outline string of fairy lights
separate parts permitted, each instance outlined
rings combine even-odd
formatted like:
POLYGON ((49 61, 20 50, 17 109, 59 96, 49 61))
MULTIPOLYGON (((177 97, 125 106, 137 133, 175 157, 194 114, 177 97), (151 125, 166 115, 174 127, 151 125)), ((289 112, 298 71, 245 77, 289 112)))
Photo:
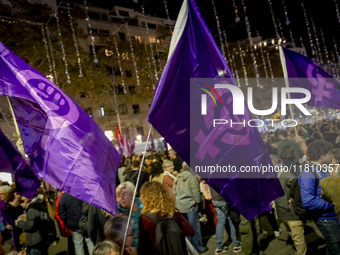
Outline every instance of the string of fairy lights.
POLYGON ((118 62, 119 66, 119 70, 121 75, 121 85, 123 86, 124 94, 126 93, 125 85, 124 80, 124 73, 122 69, 122 66, 120 58, 121 57, 120 54, 118 47, 117 40, 116 42, 116 37, 114 37, 114 41, 117 57, 118 62))
POLYGON ((214 0, 212 0, 212 3, 215 17, 217 25, 218 33, 221 46, 221 51, 224 58, 226 60, 225 52, 224 49, 224 45, 222 39, 222 32, 221 32, 219 19, 215 5, 214 0))
POLYGON ((317 62, 322 65, 323 63, 323 59, 322 57, 320 45, 316 29, 313 18, 311 18, 311 21, 313 29, 316 45, 317 51, 316 49, 316 54, 317 62))
MULTIPOLYGON (((336 64, 340 67, 340 56, 335 38, 333 38, 334 50, 327 50, 326 42, 322 28, 319 27, 323 49, 321 46, 316 27, 313 18, 308 18, 306 10, 303 2, 301 2, 302 11, 306 26, 308 38, 311 50, 317 61, 321 65, 326 64, 328 69, 335 73, 334 69, 336 64)), ((264 49, 266 45, 261 42, 255 46, 252 34, 249 19, 247 15, 247 8, 245 4, 245 0, 241 0, 245 19, 245 24, 249 43, 248 45, 253 66, 258 87, 260 87, 259 80, 260 77, 255 53, 256 47, 260 48, 258 56, 260 55, 264 71, 265 77, 274 79, 273 68, 269 51, 264 49)), ((148 22, 144 22, 147 36, 148 36, 148 42, 144 42, 148 72, 154 87, 161 71, 162 71, 157 38, 149 38, 148 22), (147 44, 149 44, 149 51, 147 44)), ((241 86, 235 58, 235 49, 230 51, 226 33, 222 33, 220 21, 215 3, 215 0, 211 0, 215 17, 220 45, 221 52, 224 58, 228 62, 229 67, 239 86, 241 86)), ((58 77, 54 52, 52 47, 50 31, 48 25, 41 25, 41 30, 49 71, 49 75, 53 75, 53 80, 58 86, 58 77)), ((69 72, 68 61, 70 61, 67 57, 62 32, 64 33, 59 24, 60 18, 56 12, 53 17, 56 19, 56 28, 61 49, 62 59, 64 65, 67 83, 71 83, 71 78, 69 72)), ((74 25, 75 22, 71 14, 70 4, 67 2, 67 10, 71 32, 77 58, 79 77, 83 77, 82 61, 79 49, 76 32, 74 25)), ((95 44, 96 42, 91 24, 86 0, 84 0, 85 11, 89 37, 91 41, 91 51, 93 55, 94 63, 98 63, 95 44)), ((278 39, 278 44, 282 43, 284 37, 282 25, 280 19, 276 19, 271 0, 268 0, 271 17, 275 30, 275 34, 278 39)), ((128 41, 130 45, 131 57, 134 67, 137 85, 140 86, 140 80, 136 57, 134 46, 130 33, 128 21, 125 24, 128 41)), ((249 86, 248 75, 245 64, 245 57, 248 50, 243 50, 238 40, 238 47, 236 50, 236 54, 239 54, 245 79, 246 86, 249 86)), ((121 56, 115 36, 114 41, 121 78, 121 82, 126 94, 123 68, 122 67, 121 56)), ((284 0, 282 1, 285 18, 285 25, 289 25, 291 22, 288 15, 287 7, 284 0)), ((167 0, 163 0, 165 10, 167 19, 172 34, 171 24, 167 0)), ((236 23, 240 21, 236 0, 233 0, 233 5, 236 23)), ((334 0, 336 16, 340 27, 340 15, 337 2, 338 1, 334 0)), ((296 47, 296 43, 291 29, 284 32, 289 32, 290 39, 293 46, 296 47)), ((301 36, 295 40, 300 40, 301 47, 305 47, 301 36)), ((144 6, 142 6, 142 14, 145 18, 145 13, 144 6)), ((256 36, 260 37, 258 31, 256 36)))
POLYGON ((256 79, 257 85, 259 88, 260 86, 259 79, 259 75, 257 66, 256 57, 255 56, 253 46, 254 48, 254 44, 253 42, 251 30, 248 18, 246 10, 246 6, 244 2, 244 0, 242 0, 243 12, 244 10, 246 29, 248 34, 248 38, 250 46, 251 54, 253 60, 253 64, 255 72, 256 79))
POLYGON ((139 75, 137 65, 135 58, 134 52, 134 48, 132 42, 132 41, 129 30, 128 21, 125 25, 127 31, 129 43, 130 43, 130 47, 132 59, 135 71, 136 79, 137 86, 141 85, 140 84, 140 82, 139 75))
POLYGON ((71 10, 69 2, 67 3, 68 9, 68 15, 70 23, 70 27, 72 32, 72 36, 76 52, 77 57, 77 61, 79 70, 79 77, 83 77, 81 62, 81 60, 79 52, 78 45, 75 33, 75 30, 73 26, 73 18, 71 14, 71 10))
POLYGON ((65 50, 62 38, 61 30, 60 28, 59 21, 57 13, 53 16, 55 16, 57 23, 57 29, 60 43, 62 51, 63 59, 65 67, 65 72, 67 79, 67 83, 71 83, 70 76, 68 70, 68 66, 65 50))

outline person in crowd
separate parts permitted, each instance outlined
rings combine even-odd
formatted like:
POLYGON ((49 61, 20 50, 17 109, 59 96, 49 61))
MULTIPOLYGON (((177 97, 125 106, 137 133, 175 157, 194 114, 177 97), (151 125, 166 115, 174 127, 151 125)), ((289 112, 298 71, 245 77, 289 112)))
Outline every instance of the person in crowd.
POLYGON ((280 155, 283 148, 287 145, 291 146, 294 149, 295 153, 295 160, 298 161, 300 161, 298 160, 304 156, 301 146, 296 142, 292 140, 288 139, 288 134, 286 130, 280 130, 278 134, 279 134, 279 139, 281 140, 278 144, 278 155, 280 155))
POLYGON ((11 190, 11 187, 8 185, 3 185, 0 189, 0 200, 2 200, 5 204, 7 201, 8 195, 11 190))
MULTIPOLYGON (((297 251, 296 255, 305 255, 307 251, 307 245, 305 240, 304 231, 304 223, 298 215, 293 213, 289 207, 288 202, 291 198, 290 193, 290 189, 292 181, 298 177, 296 173, 281 171, 278 176, 280 183, 284 192, 284 196, 279 198, 275 200, 276 209, 279 220, 283 220, 288 226, 288 230, 290 230, 292 239, 294 243, 295 247, 297 251)), ((287 145, 283 150, 281 154, 286 156, 291 159, 294 155, 294 151, 287 145)), ((270 155, 272 161, 274 166, 279 166, 281 162, 280 163, 280 158, 275 155, 270 155)), ((293 163, 290 160, 289 163, 293 163)))
POLYGON ((189 166, 183 161, 183 167, 180 174, 179 173, 178 178, 173 187, 173 191, 176 199, 176 206, 183 215, 187 218, 189 222, 193 227, 195 231, 195 237, 188 237, 189 240, 199 253, 205 252, 206 248, 203 244, 202 240, 200 224, 199 219, 199 207, 198 205, 201 201, 201 196, 198 182, 195 177, 191 174, 191 170, 189 166))
POLYGON ((323 130, 324 140, 329 142, 334 145, 335 145, 335 142, 338 136, 338 134, 337 133, 333 133, 331 130, 330 126, 326 124, 327 125, 323 125, 323 130))
POLYGON ((99 243, 105 239, 104 232, 104 226, 107 220, 110 216, 111 215, 101 209, 93 205, 83 202, 82 211, 82 217, 80 220, 79 227, 81 231, 84 238, 89 237, 94 245, 98 244, 99 243))
POLYGON ((133 203, 133 207, 132 211, 131 218, 133 221, 133 230, 135 234, 132 245, 133 247, 137 247, 138 245, 138 229, 139 219, 142 211, 143 205, 137 196, 133 202, 132 200, 135 187, 134 186, 131 182, 124 182, 119 185, 116 189, 117 198, 118 202, 117 209, 117 214, 123 214, 128 216, 129 214, 132 203, 133 203))
POLYGON ((252 254, 260 255, 264 255, 264 251, 261 251, 260 244, 260 235, 261 231, 260 224, 258 217, 256 217, 249 221, 242 215, 240 215, 240 219, 241 221, 239 227, 240 236, 241 240, 242 254, 247 255, 254 255, 252 254))
POLYGON ((261 133, 262 138, 264 142, 269 153, 270 154, 277 154, 277 149, 275 143, 273 143, 269 140, 272 140, 270 139, 268 134, 266 133, 261 133))
POLYGON ((292 168, 292 170, 297 170, 295 171, 290 172, 295 175, 296 179, 297 178, 300 172, 299 168, 297 167, 301 164, 295 160, 295 152, 294 148, 289 145, 285 145, 280 154, 278 155, 284 165, 288 167, 292 167, 292 168), (295 165, 295 168, 293 168, 294 167, 295 165))
MULTIPOLYGON (((128 221, 128 216, 124 215, 117 215, 119 216, 109 218, 107 222, 105 223, 104 228, 104 234, 107 241, 112 241, 119 245, 120 249, 122 249, 126 229, 128 221)), ((135 234, 133 228, 133 224, 131 220, 128 227, 124 250, 124 254, 127 255, 137 255, 137 247, 133 247, 132 244, 134 240, 135 234)), ((151 254, 151 250, 146 253, 143 254, 151 254)), ((139 253, 142 254, 144 253, 139 253)))
POLYGON ((233 243, 233 253, 237 253, 241 251, 241 247, 240 242, 238 238, 239 222, 235 221, 233 221, 229 215, 228 206, 226 202, 215 190, 210 187, 210 191, 212 198, 212 203, 215 208, 217 215, 216 238, 216 245, 215 254, 220 254, 225 252, 229 248, 226 246, 223 247, 223 243, 222 243, 224 231, 225 227, 226 219, 228 219, 230 229, 230 233, 231 239, 233 243))
POLYGON ((323 179, 320 181, 321 191, 321 196, 322 198, 330 203, 334 204, 334 209, 336 214, 339 221, 340 223, 340 173, 338 172, 335 176, 327 177, 323 179))
POLYGON ((174 171, 178 173, 179 173, 182 168, 182 165, 183 161, 175 151, 176 150, 171 149, 169 152, 170 161, 171 160, 172 160, 174 167, 174 171))
MULTIPOLYGON (((132 162, 132 167, 131 169, 126 176, 125 181, 129 181, 134 185, 136 185, 140 166, 140 162, 135 160, 135 161, 132 162)), ((142 167, 142 171, 141 172, 139 181, 137 187, 137 196, 138 198, 140 189, 144 182, 146 182, 148 179, 149 174, 148 173, 146 170, 146 168, 142 167)))
POLYGON ((164 187, 169 193, 170 197, 174 199, 173 188, 174 179, 169 175, 171 174, 165 174, 161 162, 155 162, 152 164, 152 168, 151 168, 149 181, 156 181, 162 184, 164 187))
POLYGON ((175 172, 174 171, 174 166, 172 161, 167 159, 165 159, 162 166, 164 171, 164 175, 168 175, 175 180, 177 179, 177 174, 179 173, 175 172))
POLYGON ((149 172, 151 171, 152 164, 154 160, 155 159, 153 155, 146 155, 145 158, 145 162, 148 173, 149 172))
POLYGON ((67 193, 63 193, 60 198, 58 206, 58 214, 60 218, 71 231, 73 241, 76 255, 85 255, 84 246, 84 238, 86 243, 89 254, 92 255, 94 245, 90 238, 84 237, 80 231, 79 227, 79 223, 82 216, 82 211, 83 201, 79 200, 79 199, 72 196, 67 193))
MULTIPOLYGON (((12 218, 12 222, 14 222, 18 217, 24 213, 24 208, 20 205, 22 201, 22 196, 20 195, 16 192, 16 187, 12 188, 8 195, 7 203, 7 207, 8 213, 12 218)), ((18 252, 19 251, 21 250, 21 247, 19 239, 20 234, 22 233, 22 229, 18 228, 17 226, 13 226, 13 229, 14 243, 18 252)))
MULTIPOLYGON (((215 209, 212 203, 212 196, 210 191, 210 187, 206 182, 205 180, 201 179, 200 184, 200 191, 202 194, 205 201, 204 200, 205 206, 205 211, 207 215, 207 220, 211 220, 212 220, 216 229, 217 223, 217 214, 215 209)), ((204 223, 206 220, 203 220, 204 223)), ((202 221, 201 219, 200 221, 202 221)), ((204 218, 204 215, 203 216, 204 218)), ((216 239, 216 236, 215 237, 216 239)))
POLYGON ((120 249, 119 245, 115 243, 112 241, 103 241, 95 246, 93 251, 93 255, 120 255, 120 249))
POLYGON ((331 167, 330 170, 332 176, 334 176, 338 173, 340 169, 339 170, 340 164, 340 150, 339 148, 335 148, 331 150, 332 153, 334 157, 330 166, 331 167))
POLYGON ((299 177, 299 182, 301 193, 301 199, 304 207, 310 210, 314 213, 314 220, 316 225, 323 235, 326 241, 328 254, 340 254, 340 224, 336 216, 334 209, 334 205, 321 198, 321 190, 320 181, 330 175, 328 172, 328 165, 333 161, 333 155, 331 152, 334 146, 330 143, 325 141, 316 141, 308 145, 308 157, 310 158, 312 166, 310 167, 309 171, 302 172, 299 177))
POLYGON ((26 208, 26 213, 19 216, 15 222, 16 226, 26 232, 26 236, 25 245, 27 248, 30 255, 48 255, 47 251, 51 243, 56 240, 56 232, 54 222, 50 218, 48 214, 46 202, 45 202, 43 193, 44 193, 43 189, 39 188, 34 197, 29 203, 26 208))
POLYGON ((8 205, 7 207, 6 203, 8 199, 9 192, 11 191, 11 187, 7 185, 3 185, 0 189, 0 216, 1 214, 0 221, 0 229, 2 233, 2 243, 7 242, 5 241, 12 240, 14 243, 13 234, 12 232, 14 227, 14 222, 8 210, 8 205))
POLYGON ((126 168, 126 161, 125 156, 122 156, 121 160, 119 165, 118 172, 119 183, 121 183, 125 181, 125 175, 123 175, 124 172, 126 168))
POLYGON ((182 231, 180 235, 181 242, 178 243, 178 247, 172 247, 172 250, 179 250, 186 254, 185 236, 195 236, 195 231, 184 216, 176 210, 175 204, 174 200, 170 199, 169 194, 159 182, 146 182, 141 189, 141 200, 144 206, 139 222, 139 241, 138 254, 143 254, 154 255, 158 254, 156 244, 156 223, 165 219, 170 219, 174 220, 182 231))

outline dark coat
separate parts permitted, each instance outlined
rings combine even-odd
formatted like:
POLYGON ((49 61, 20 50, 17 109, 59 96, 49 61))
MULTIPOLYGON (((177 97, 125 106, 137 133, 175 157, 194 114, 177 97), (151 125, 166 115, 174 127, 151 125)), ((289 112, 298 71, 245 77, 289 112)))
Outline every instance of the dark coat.
POLYGON ((82 207, 83 201, 80 200, 64 192, 60 198, 58 206, 58 214, 61 219, 65 224, 71 231, 78 231, 79 229, 79 222, 82 216, 82 207))

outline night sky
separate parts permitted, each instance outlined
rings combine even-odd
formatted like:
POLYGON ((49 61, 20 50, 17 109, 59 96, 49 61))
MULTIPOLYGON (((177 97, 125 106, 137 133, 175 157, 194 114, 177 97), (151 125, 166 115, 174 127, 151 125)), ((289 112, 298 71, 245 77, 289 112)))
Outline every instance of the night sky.
MULTIPOLYGON (((322 1, 304 1, 305 6, 308 18, 313 17, 317 30, 320 43, 321 43, 320 26, 323 30, 329 51, 333 49, 332 37, 334 37, 339 45, 340 41, 340 28, 337 19, 335 5, 333 0, 324 0, 322 1)), ((299 36, 302 36, 305 45, 309 44, 306 25, 301 5, 301 1, 297 0, 285 0, 290 23, 287 27, 285 18, 282 0, 272 0, 272 5, 276 21, 281 20, 284 36, 290 39, 289 32, 290 28, 298 45, 300 44, 299 36)), ((233 42, 247 38, 243 9, 241 0, 235 0, 236 4, 238 8, 241 21, 235 24, 235 15, 232 0, 215 0, 215 3, 220 21, 220 25, 222 30, 226 29, 227 36, 229 41, 233 42)), ((259 31, 260 35, 266 38, 272 38, 276 37, 268 0, 244 0, 247 7, 247 13, 253 35, 256 36, 256 31, 259 31)), ((112 1, 102 0, 94 0, 94 5, 111 8, 115 5, 131 8, 137 11, 144 3, 145 12, 151 16, 155 15, 159 17, 166 18, 163 0, 138 0, 138 4, 131 0, 116 0, 112 1)), ((211 0, 196 0, 196 3, 199 8, 202 15, 216 41, 218 42, 218 35, 215 17, 213 10, 211 0)), ((171 19, 176 20, 183 1, 181 0, 168 0, 168 7, 171 19)), ((312 24, 310 23, 311 32, 313 31, 312 24)))

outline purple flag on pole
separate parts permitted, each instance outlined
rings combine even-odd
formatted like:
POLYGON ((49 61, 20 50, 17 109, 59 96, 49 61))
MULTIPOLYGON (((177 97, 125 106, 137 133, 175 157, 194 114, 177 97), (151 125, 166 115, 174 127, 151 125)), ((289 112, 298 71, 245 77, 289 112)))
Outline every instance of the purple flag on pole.
MULTIPOLYGON (((289 78, 289 87, 295 87, 304 88, 311 92, 311 98, 306 105, 323 108, 329 108, 340 109, 340 82, 328 73, 316 63, 307 57, 303 55, 280 46, 280 56, 284 72, 285 78, 289 78), (305 79, 293 79, 295 78, 307 78, 305 79)), ((306 95, 299 93, 290 93, 290 98, 304 98, 306 95)))
POLYGON ((124 134, 124 148, 127 153, 127 156, 130 157, 131 156, 129 152, 130 151, 130 147, 128 141, 127 136, 128 135, 124 134))
POLYGON ((0 129, 0 172, 7 172, 13 174, 14 176, 17 192, 21 195, 30 199, 32 199, 37 190, 40 186, 40 182, 38 178, 32 171, 28 164, 27 164, 25 160, 18 150, 14 147, 10 141, 4 134, 0 129))
POLYGON ((116 207, 115 180, 120 158, 119 154, 100 128, 88 115, 84 110, 67 96, 55 85, 15 55, 0 43, 0 95, 5 95, 11 97, 11 101, 23 142, 25 151, 30 159, 31 168, 36 175, 71 195, 114 214, 116 213, 116 207))
MULTIPOLYGON (((214 131, 208 130, 209 134, 206 138, 203 133, 192 133, 191 129, 190 80, 194 78, 225 78, 231 80, 235 84, 230 71, 206 25, 196 5, 194 0, 184 0, 175 28, 170 47, 168 61, 159 80, 149 114, 148 120, 182 158, 192 167, 191 154, 206 152, 202 159, 208 159, 209 146, 205 147, 210 141, 215 142, 211 138, 221 130, 214 131), (195 148, 191 148, 194 137, 198 136, 195 148), (198 137, 199 134, 204 136, 198 137)), ((208 184, 224 197, 226 201, 249 220, 267 209, 271 201, 284 194, 277 178, 272 178, 273 174, 265 174, 258 178, 251 178, 245 179, 245 175, 241 178, 236 174, 228 178, 216 179, 212 177, 207 179, 208 184)), ((219 147, 219 154, 214 158, 215 162, 232 160, 238 168, 243 164, 250 165, 271 164, 268 153, 257 129, 244 128, 240 130, 233 130, 224 134, 224 141, 228 144, 224 147, 219 147), (233 131, 240 133, 234 136, 233 131)), ((249 118, 249 114, 245 113, 244 119, 249 118)), ((200 115, 200 109, 196 109, 200 115)))

